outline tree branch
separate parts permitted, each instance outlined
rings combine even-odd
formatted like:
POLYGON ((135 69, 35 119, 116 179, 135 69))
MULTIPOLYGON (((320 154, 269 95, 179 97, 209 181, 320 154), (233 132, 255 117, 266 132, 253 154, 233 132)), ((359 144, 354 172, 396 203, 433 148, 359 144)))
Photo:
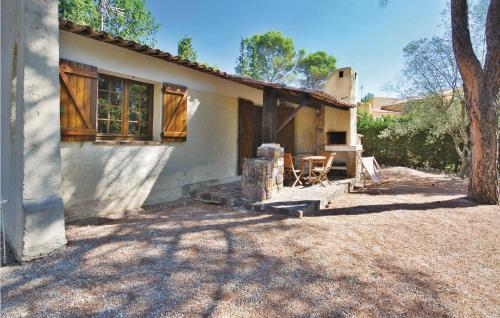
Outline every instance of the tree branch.
MULTIPOLYGON (((467 0, 451 0, 451 15, 452 33, 453 47, 458 66, 465 82, 469 77, 463 74, 477 74, 482 72, 481 65, 474 52, 471 40, 468 19, 468 9, 467 0)), ((497 2, 499 0, 492 0, 493 2, 497 2)))

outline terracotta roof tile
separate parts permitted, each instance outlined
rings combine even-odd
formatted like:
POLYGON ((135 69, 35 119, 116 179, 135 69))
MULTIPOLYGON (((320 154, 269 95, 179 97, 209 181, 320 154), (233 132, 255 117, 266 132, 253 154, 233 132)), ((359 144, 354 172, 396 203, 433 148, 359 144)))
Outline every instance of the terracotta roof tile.
POLYGON ((154 49, 136 42, 124 39, 118 36, 114 36, 104 31, 96 31, 89 26, 77 24, 68 20, 60 20, 59 25, 60 30, 66 31, 99 41, 115 45, 142 54, 157 58, 215 76, 227 80, 258 89, 271 88, 275 89, 279 92, 297 96, 303 96, 315 102, 343 109, 355 108, 357 106, 349 103, 323 92, 309 89, 292 87, 284 85, 237 76, 194 62, 189 61, 158 49, 154 49))

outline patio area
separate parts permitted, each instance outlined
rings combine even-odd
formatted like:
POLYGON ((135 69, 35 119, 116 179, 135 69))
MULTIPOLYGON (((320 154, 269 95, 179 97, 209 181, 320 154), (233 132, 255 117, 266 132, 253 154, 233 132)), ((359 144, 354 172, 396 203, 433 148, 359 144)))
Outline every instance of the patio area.
POLYGON ((343 177, 334 177, 330 182, 325 182, 325 187, 321 184, 307 185, 299 185, 291 188, 290 184, 285 186, 270 199, 258 202, 251 202, 242 198, 242 193, 241 180, 228 183, 202 187, 191 192, 192 198, 204 203, 214 204, 232 208, 242 208, 250 211, 276 213, 296 217, 310 216, 316 214, 322 209, 332 206, 335 200, 344 195, 354 188, 355 178, 343 177))
POLYGON ((270 214, 238 211, 216 205, 184 200, 143 211, 133 211, 124 216, 97 217, 67 224, 67 249, 52 256, 21 265, 13 264, 1 268, 2 316, 9 317, 186 317, 495 317, 500 314, 500 258, 498 248, 500 207, 476 205, 465 199, 466 183, 458 179, 401 168, 392 168, 383 172, 391 179, 390 190, 355 192, 339 197, 332 208, 322 209, 320 215, 299 219, 270 214))

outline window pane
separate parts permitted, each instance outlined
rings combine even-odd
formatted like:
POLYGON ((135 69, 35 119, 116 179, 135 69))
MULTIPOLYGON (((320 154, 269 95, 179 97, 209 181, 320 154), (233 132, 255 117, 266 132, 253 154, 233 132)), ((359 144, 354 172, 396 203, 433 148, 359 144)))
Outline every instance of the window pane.
POLYGON ((147 92, 147 85, 143 84, 135 83, 131 83, 129 86, 130 90, 129 94, 139 95, 146 94, 147 92))
POLYGON ((140 122, 140 135, 148 135, 148 123, 147 121, 144 121, 140 122))
POLYGON ((111 91, 117 93, 121 94, 123 93, 123 89, 124 85, 122 80, 119 80, 113 79, 110 81, 111 85, 111 91))
POLYGON ((138 117, 138 112, 136 110, 130 109, 129 110, 129 121, 138 121, 139 115, 138 117))
POLYGON ((103 120, 98 120, 98 133, 107 133, 107 121, 103 120))
POLYGON ((99 106, 107 106, 109 104, 108 97, 108 96, 107 92, 101 92, 100 90, 99 94, 98 103, 99 106))
POLYGON ((113 120, 121 120, 122 113, 122 109, 118 107, 109 107, 109 111, 110 119, 113 120))
POLYGON ((111 93, 110 96, 110 104, 114 106, 122 106, 122 95, 111 93))
POLYGON ((98 83, 99 90, 108 90, 109 86, 108 88, 109 83, 108 79, 101 77, 100 76, 98 83))
POLYGON ((101 104, 99 104, 100 106, 98 108, 98 119, 106 119, 108 118, 108 114, 107 107, 101 104))
POLYGON ((148 116, 148 112, 147 110, 143 110, 139 112, 138 111, 138 116, 139 120, 138 118, 139 121, 143 121, 147 123, 149 119, 148 116))
POLYGON ((109 132, 107 133, 114 134, 120 134, 121 132, 121 121, 112 121, 114 120, 110 121, 109 130, 109 132))
POLYGON ((139 124, 136 122, 129 122, 129 135, 139 135, 139 124))
POLYGON ((139 100, 138 95, 134 94, 129 94, 129 108, 131 109, 140 107, 140 103, 139 100))

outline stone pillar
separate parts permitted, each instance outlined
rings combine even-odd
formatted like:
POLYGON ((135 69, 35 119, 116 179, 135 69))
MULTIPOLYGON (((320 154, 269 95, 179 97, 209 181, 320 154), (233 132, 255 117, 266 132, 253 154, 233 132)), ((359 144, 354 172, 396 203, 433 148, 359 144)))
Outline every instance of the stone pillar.
POLYGON ((1 5, 2 72, 1 103, 1 198, 8 201, 3 210, 7 241, 18 260, 25 261, 40 257, 66 245, 63 203, 60 193, 61 182, 59 76, 58 77, 59 51, 58 7, 57 0, 24 0, 16 1, 2 0, 1 5))
POLYGON ((361 174, 361 167, 362 163, 361 162, 362 150, 357 150, 355 151, 350 151, 346 152, 347 156, 347 160, 346 164, 347 172, 346 172, 349 177, 356 178, 356 180, 360 180, 361 174))
POLYGON ((322 106, 320 109, 316 109, 316 116, 315 120, 316 130, 315 141, 316 139, 314 150, 316 154, 318 154, 323 151, 325 151, 326 140, 325 123, 325 106, 322 106))
POLYGON ((257 149, 257 158, 245 158, 243 162, 242 181, 242 194, 244 198, 254 202, 270 199, 272 195, 282 190, 283 186, 284 164, 284 148, 277 144, 264 144, 257 149))

